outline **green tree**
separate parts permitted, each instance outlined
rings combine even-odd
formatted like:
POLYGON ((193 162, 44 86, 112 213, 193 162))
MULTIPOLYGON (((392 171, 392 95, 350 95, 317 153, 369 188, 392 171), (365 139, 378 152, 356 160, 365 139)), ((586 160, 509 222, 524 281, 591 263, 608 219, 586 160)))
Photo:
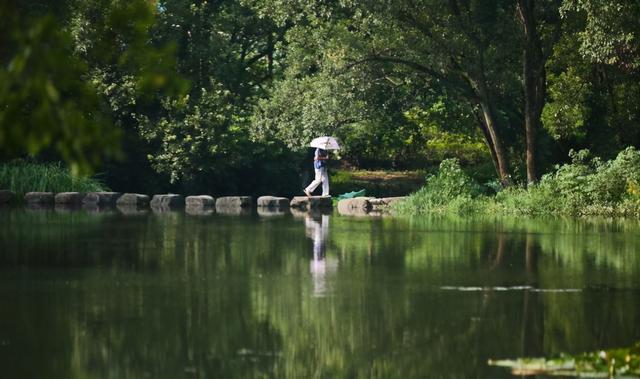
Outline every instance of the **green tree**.
MULTIPOLYGON (((349 83, 349 75, 359 77, 352 72, 361 70, 370 73, 370 79, 402 83, 402 86, 388 86, 396 90, 387 92, 387 97, 396 95, 400 92, 413 98, 414 104, 429 107, 436 97, 432 95, 445 93, 459 103, 468 103, 489 148, 497 171, 503 182, 508 182, 510 176, 505 138, 514 132, 514 125, 518 120, 520 92, 518 65, 518 49, 519 26, 514 16, 515 9, 511 3, 478 1, 468 2, 412 1, 398 0, 390 2, 343 2, 339 5, 316 2, 294 2, 293 8, 290 1, 271 3, 266 6, 271 14, 282 15, 285 7, 293 13, 303 11, 305 16, 302 20, 294 14, 289 18, 298 24, 289 35, 291 49, 300 49, 302 53, 315 58, 315 62, 300 66, 303 75, 314 75, 318 71, 328 72, 327 76, 346 75, 337 80, 349 83), (315 49, 315 53, 309 54, 310 49, 315 49)), ((367 83, 355 80, 353 92, 366 91, 367 83)), ((289 52, 290 60, 298 55, 294 52, 289 52)))
POLYGON ((272 144, 254 145, 248 138, 247 126, 253 105, 267 93, 266 89, 281 70, 280 59, 283 53, 281 45, 286 26, 279 26, 268 19, 260 17, 250 8, 236 1, 227 0, 218 2, 162 1, 158 3, 158 23, 153 34, 158 44, 172 43, 177 47, 178 73, 191 82, 191 89, 186 95, 165 98, 155 112, 140 112, 136 114, 141 136, 155 147, 149 158, 155 170, 169 176, 172 183, 204 182, 203 186, 225 192, 239 185, 230 181, 219 181, 220 177, 250 166, 259 166, 261 160, 279 159, 280 148, 272 144), (273 158, 268 158, 259 153, 268 147, 274 150, 273 158))
POLYGON ((564 0, 561 10, 562 15, 566 18, 580 16, 585 17, 585 24, 579 35, 580 44, 579 51, 585 57, 594 62, 617 65, 625 70, 637 72, 640 68, 640 6, 639 2, 620 0, 609 1, 601 0, 564 0))
POLYGON ((640 25, 638 21, 638 7, 629 2, 599 2, 565 1, 560 9, 563 20, 562 33, 547 63, 549 96, 543 111, 544 126, 559 143, 564 155, 572 148, 587 148, 602 157, 611 158, 627 146, 640 144, 640 131, 637 126, 640 121, 640 107, 635 99, 640 95, 640 82, 633 61, 637 60, 635 36, 640 25))
POLYGON ((88 72, 86 64, 74 55, 72 41, 68 32, 60 29, 60 23, 51 15, 34 13, 30 14, 20 5, 5 1, 0 7, 0 16, 3 20, 0 36, 0 105, 0 148, 5 158, 18 157, 27 154, 34 156, 44 151, 54 151, 70 165, 73 173, 88 173, 97 167, 103 158, 116 156, 119 152, 119 131, 113 127, 95 88, 85 80, 88 72))
POLYGON ((114 124, 123 134, 122 143, 123 159, 106 161, 102 168, 105 172, 105 178, 112 187, 125 191, 158 191, 166 187, 167 179, 155 173, 147 159, 147 155, 154 153, 156 147, 149 143, 140 136, 137 119, 133 115, 142 113, 151 117, 161 109, 161 99, 168 96, 180 96, 186 92, 189 83, 177 74, 176 47, 173 43, 154 40, 159 17, 156 1, 142 0, 127 1, 117 0, 96 0, 84 1, 73 0, 69 17, 65 17, 65 23, 73 37, 75 53, 89 66, 87 78, 97 89, 107 105, 114 124))
POLYGON ((175 60, 170 46, 154 46, 150 41, 150 31, 155 22, 155 3, 144 0, 126 1, 87 1, 67 0, 54 5, 46 2, 27 5, 11 2, 3 4, 1 9, 7 30, 3 35, 3 49, 0 54, 3 63, 0 93, 5 107, 0 110, 2 130, 0 143, 5 149, 7 158, 28 153, 32 155, 53 150, 73 167, 74 172, 88 172, 99 167, 102 162, 122 158, 122 135, 130 136, 135 129, 131 114, 142 109, 147 113, 154 108, 154 99, 161 94, 179 93, 185 85, 175 74, 175 60))

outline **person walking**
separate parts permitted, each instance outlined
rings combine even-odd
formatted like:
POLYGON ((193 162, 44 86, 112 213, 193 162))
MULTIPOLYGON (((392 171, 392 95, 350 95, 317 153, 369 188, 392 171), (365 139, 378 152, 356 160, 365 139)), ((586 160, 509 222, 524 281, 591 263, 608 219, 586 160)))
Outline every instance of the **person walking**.
POLYGON ((329 191, 329 179, 327 171, 327 162, 329 159, 329 155, 328 151, 320 148, 316 148, 314 156, 314 161, 315 179, 303 190, 307 197, 311 197, 314 190, 322 183, 322 197, 326 197, 330 196, 329 191))

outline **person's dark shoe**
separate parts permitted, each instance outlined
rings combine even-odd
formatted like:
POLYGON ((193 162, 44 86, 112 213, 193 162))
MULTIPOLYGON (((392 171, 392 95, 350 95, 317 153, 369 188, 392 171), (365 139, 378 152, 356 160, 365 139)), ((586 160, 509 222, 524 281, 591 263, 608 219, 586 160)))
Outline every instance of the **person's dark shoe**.
POLYGON ((310 197, 308 198, 312 197, 312 194, 308 191, 305 189, 303 189, 303 191, 307 197, 310 197))

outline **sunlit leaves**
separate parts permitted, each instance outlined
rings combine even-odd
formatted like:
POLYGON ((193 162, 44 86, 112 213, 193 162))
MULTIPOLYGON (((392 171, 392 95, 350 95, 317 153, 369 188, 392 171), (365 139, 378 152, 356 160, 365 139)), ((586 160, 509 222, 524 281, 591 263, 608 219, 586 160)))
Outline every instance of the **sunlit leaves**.
POLYGON ((208 91, 203 89, 196 100, 192 100, 188 95, 177 99, 167 99, 162 102, 163 111, 166 115, 157 120, 151 120, 142 114, 138 116, 141 136, 151 142, 158 143, 159 147, 156 153, 148 157, 157 171, 169 175, 171 182, 175 182, 183 178, 188 178, 199 172, 206 171, 210 166, 210 161, 202 158, 225 156, 227 151, 234 148, 238 135, 229 129, 229 119, 232 108, 229 99, 229 93, 221 89, 216 89, 208 91))
POLYGON ((637 2, 622 0, 565 0, 561 10, 564 17, 571 17, 571 12, 575 10, 586 17, 586 26, 580 34, 580 52, 589 59, 596 62, 615 65, 627 70, 640 70, 640 6, 637 2))
POLYGON ((558 139, 570 137, 585 137, 584 125, 588 118, 590 110, 586 103, 587 99, 590 94, 590 84, 576 74, 576 72, 570 68, 569 70, 558 75, 548 74, 548 96, 549 102, 545 105, 542 115, 542 121, 545 128, 553 138, 558 139))

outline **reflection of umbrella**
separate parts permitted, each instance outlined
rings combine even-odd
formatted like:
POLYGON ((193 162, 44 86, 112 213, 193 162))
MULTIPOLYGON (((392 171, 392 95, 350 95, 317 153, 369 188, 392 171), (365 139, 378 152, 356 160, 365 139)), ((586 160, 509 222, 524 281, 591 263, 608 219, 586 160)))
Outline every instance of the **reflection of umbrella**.
POLYGON ((336 138, 328 136, 324 136, 322 137, 318 137, 312 140, 309 146, 326 150, 336 150, 340 149, 340 146, 336 138))

